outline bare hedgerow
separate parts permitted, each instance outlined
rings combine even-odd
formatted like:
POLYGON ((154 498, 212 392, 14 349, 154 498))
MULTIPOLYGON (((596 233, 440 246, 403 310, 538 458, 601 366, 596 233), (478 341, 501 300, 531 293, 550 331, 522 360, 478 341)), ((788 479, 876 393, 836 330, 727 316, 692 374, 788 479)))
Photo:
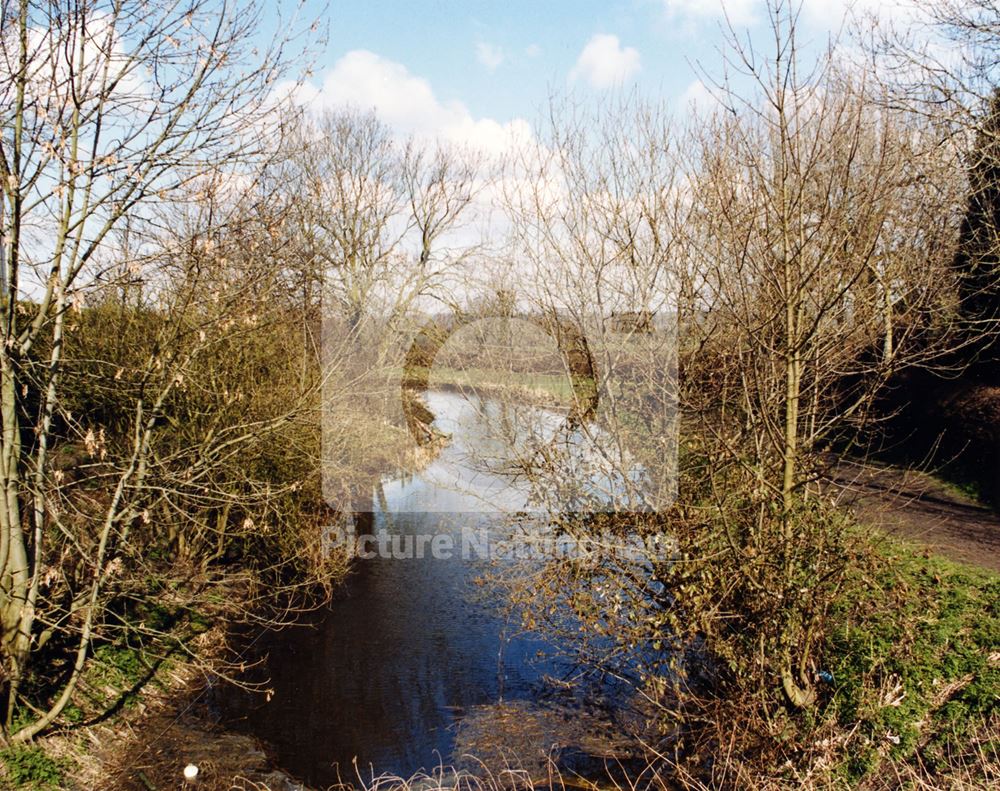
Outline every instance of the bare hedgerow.
POLYGON ((255 218, 246 199, 280 136, 283 113, 273 87, 293 75, 284 48, 298 33, 285 30, 258 53, 251 45, 261 9, 252 3, 222 10, 209 1, 177 5, 67 2, 1 4, 0 93, 2 136, 0 220, 2 300, 0 482, 0 601, 4 709, 0 722, 5 740, 26 741, 52 726, 65 711, 99 641, 115 638, 111 604, 157 601, 185 609, 148 578, 165 552, 184 560, 186 576, 204 571, 204 559, 266 534, 275 503, 292 484, 287 479, 271 486, 234 460, 248 445, 260 460, 263 443, 283 426, 293 425, 308 400, 308 386, 295 390, 277 412, 247 371, 224 369, 225 355, 260 336, 279 310, 258 311, 280 283, 271 233, 279 217, 255 218), (41 654, 55 650, 58 662, 37 662, 41 654), (33 673, 59 669, 42 680, 33 673), (229 255, 240 262, 227 270, 229 255))

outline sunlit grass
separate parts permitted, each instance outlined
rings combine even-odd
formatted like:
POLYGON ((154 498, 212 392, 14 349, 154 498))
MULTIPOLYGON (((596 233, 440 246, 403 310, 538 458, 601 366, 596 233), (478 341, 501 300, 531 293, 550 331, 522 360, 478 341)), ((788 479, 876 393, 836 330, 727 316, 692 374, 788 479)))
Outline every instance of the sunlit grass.
POLYGON ((594 384, 586 377, 576 377, 577 386, 569 375, 494 370, 478 368, 459 369, 435 365, 432 369, 407 370, 407 379, 425 379, 430 389, 467 389, 540 401, 566 407, 573 405, 575 399, 588 398, 594 384))

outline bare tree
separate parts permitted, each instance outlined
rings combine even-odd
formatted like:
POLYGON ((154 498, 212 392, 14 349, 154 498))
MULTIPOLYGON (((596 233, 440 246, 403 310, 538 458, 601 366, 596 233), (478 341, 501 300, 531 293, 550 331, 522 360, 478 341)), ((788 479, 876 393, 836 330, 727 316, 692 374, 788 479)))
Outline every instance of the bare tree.
MULTIPOLYGON (((2 129, 0 157, 3 308, 0 366, 2 400, 0 554, 0 606, 3 623, 2 653, 5 676, 4 737, 19 741, 31 738, 53 723, 70 700, 83 671, 101 612, 102 592, 114 573, 118 549, 127 543, 129 529, 142 515, 157 425, 196 353, 183 345, 152 346, 130 405, 132 433, 127 451, 107 478, 108 495, 92 518, 98 538, 85 557, 89 581, 62 621, 41 612, 47 553, 60 530, 59 514, 53 509, 61 486, 52 455, 60 441, 79 440, 93 446, 100 434, 78 426, 66 412, 63 376, 67 346, 85 290, 109 281, 118 260, 110 244, 120 230, 131 229, 133 251, 141 250, 156 205, 178 198, 191 200, 194 183, 220 173, 231 179, 246 178, 252 160, 267 156, 275 138, 273 86, 288 70, 283 55, 284 34, 258 54, 252 46, 261 9, 252 3, 234 7, 206 3, 156 5, 84 0, 44 4, 23 0, 1 4, 3 32, 0 38, 2 129), (20 689, 39 641, 39 630, 69 628, 75 647, 70 670, 45 708, 14 728, 20 689)), ((190 242, 211 244, 211 235, 190 242)))
POLYGON ((997 55, 1000 50, 1000 6, 990 0, 939 0, 922 6, 918 24, 907 30, 884 22, 870 23, 860 38, 870 59, 867 67, 881 79, 885 92, 883 103, 924 119, 925 126, 936 131, 940 146, 956 151, 952 183, 967 178, 968 204, 955 266, 960 282, 959 306, 968 343, 954 363, 972 363, 981 374, 992 360, 985 358, 986 367, 974 364, 994 344, 998 331, 998 234, 992 206, 996 167, 998 87, 997 55))
POLYGON ((760 587, 760 596, 773 596, 785 622, 778 641, 781 682, 790 701, 800 707, 813 702, 810 657, 824 609, 818 581, 838 578, 834 565, 807 576, 815 582, 802 585, 804 568, 815 565, 817 551, 803 510, 831 446, 842 450, 873 421, 875 397, 891 376, 904 368, 940 364, 959 341, 955 323, 955 279, 950 266, 961 196, 947 170, 954 161, 934 145, 937 138, 906 113, 887 110, 862 77, 839 73, 830 54, 803 74, 796 36, 797 10, 786 2, 769 4, 774 43, 768 59, 730 35, 730 66, 756 88, 752 96, 724 81, 716 87, 723 109, 697 135, 691 250, 704 283, 700 302, 707 318, 693 327, 703 359, 688 368, 701 389, 703 428, 715 449, 710 469, 724 522, 738 500, 753 503, 737 544, 769 556, 778 576, 760 587), (722 485, 734 464, 742 470, 745 486, 722 485), (775 519, 781 528, 772 537, 767 526, 775 519), (780 606, 791 599, 802 606, 780 606))
MULTIPOLYGON (((849 520, 830 506, 821 483, 830 463, 877 427, 876 400, 900 370, 951 367, 955 349, 966 343, 958 313, 959 285, 952 263, 965 199, 956 146, 941 146, 937 127, 921 116, 887 104, 882 89, 839 67, 833 50, 805 70, 797 46, 797 12, 785 2, 769 4, 773 44, 764 56, 732 34, 728 50, 731 76, 714 84, 718 109, 696 120, 683 137, 655 122, 656 112, 610 112, 582 123, 563 108, 552 137, 521 158, 509 194, 522 255, 539 275, 533 291, 568 317, 604 295, 603 315, 611 315, 619 297, 660 298, 659 306, 677 306, 681 425, 680 497, 675 505, 645 516, 620 506, 605 517, 580 518, 557 505, 560 529, 582 531, 612 525, 624 537, 666 531, 669 558, 632 566, 602 556, 602 562, 558 560, 514 583, 516 600, 530 604, 529 625, 544 621, 586 651, 603 671, 630 675, 643 704, 670 716, 715 694, 723 683, 763 706, 811 707, 815 702, 817 649, 854 557, 849 520), (715 690, 696 683, 713 667, 715 690)), ((628 393, 620 400, 625 437, 638 428, 628 393)), ((643 463, 665 475, 663 446, 652 443, 643 463)), ((670 393, 661 378, 633 391, 670 393)))
MULTIPOLYGON (((669 119, 663 109, 626 95, 590 112, 568 102, 552 102, 549 122, 538 139, 515 152, 503 182, 512 235, 513 263, 509 278, 520 285, 513 296, 528 314, 539 317, 561 349, 565 376, 575 383, 574 412, 588 415, 601 434, 588 437, 607 474, 620 481, 632 481, 639 466, 645 470, 643 487, 600 492, 598 499, 611 497, 623 511, 656 509, 672 501, 676 476, 670 461, 676 456, 675 387, 677 294, 680 280, 674 267, 678 227, 686 209, 682 200, 680 171, 669 119), (595 449, 608 440, 617 447, 595 449)), ((552 508, 565 509, 568 503, 556 501, 552 508)))
POLYGON ((458 235, 484 182, 482 159, 477 153, 438 142, 399 139, 374 113, 347 108, 304 119, 297 127, 286 156, 268 177, 277 192, 289 197, 289 220, 284 232, 290 244, 300 251, 296 277, 311 285, 325 366, 323 379, 324 471, 327 500, 349 509, 353 498, 367 504, 375 473, 403 464, 410 444, 401 380, 405 354, 434 300, 446 299, 443 278, 458 267, 473 245, 458 235))

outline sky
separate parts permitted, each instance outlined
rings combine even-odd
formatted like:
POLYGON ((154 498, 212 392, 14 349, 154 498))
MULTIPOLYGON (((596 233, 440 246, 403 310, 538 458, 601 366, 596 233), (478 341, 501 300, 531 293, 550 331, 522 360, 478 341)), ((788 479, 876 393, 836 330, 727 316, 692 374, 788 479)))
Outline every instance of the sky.
MULTIPOLYGON (((762 0, 497 0, 306 0, 304 15, 321 18, 328 28, 329 41, 317 57, 314 74, 302 98, 316 109, 346 105, 376 110, 387 123, 404 133, 430 134, 499 149, 508 131, 540 117, 550 95, 571 92, 585 100, 616 89, 636 89, 646 96, 660 98, 681 113, 693 102, 710 100, 698 69, 718 75, 726 7, 729 21, 741 35, 766 48, 768 38, 766 3, 762 0)), ((822 47, 842 24, 848 9, 890 16, 902 12, 898 0, 802 0, 800 35, 807 46, 822 47)))

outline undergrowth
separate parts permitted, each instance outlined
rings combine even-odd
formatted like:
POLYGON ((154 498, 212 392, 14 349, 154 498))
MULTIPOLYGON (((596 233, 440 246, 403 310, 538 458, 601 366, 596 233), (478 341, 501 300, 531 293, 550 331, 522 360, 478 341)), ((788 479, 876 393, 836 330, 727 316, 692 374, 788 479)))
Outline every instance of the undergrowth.
MULTIPOLYGON (((955 758, 1000 716, 1000 575, 918 552, 902 542, 885 540, 868 568, 856 570, 861 580, 835 606, 825 660, 833 679, 833 693, 827 707, 827 715, 853 734, 836 769, 851 786, 879 772, 887 764, 912 763, 930 775, 947 773, 955 758)), ((996 773, 997 766, 983 768, 996 773)))

